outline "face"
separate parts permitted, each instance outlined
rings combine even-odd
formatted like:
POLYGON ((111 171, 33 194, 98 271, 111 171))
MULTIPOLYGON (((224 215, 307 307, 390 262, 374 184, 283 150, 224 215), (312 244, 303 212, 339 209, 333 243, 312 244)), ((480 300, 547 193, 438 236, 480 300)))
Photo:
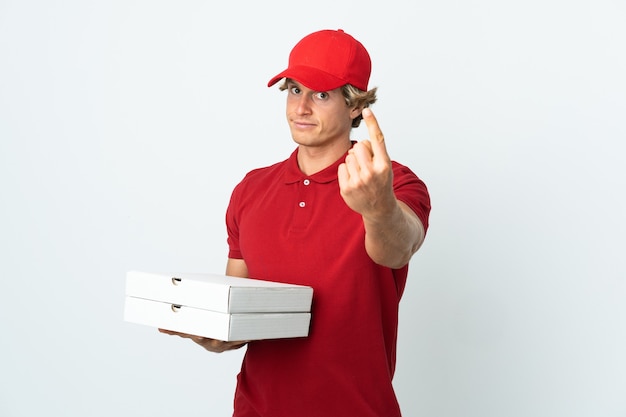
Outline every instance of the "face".
POLYGON ((352 119, 360 114, 360 109, 350 108, 346 105, 340 88, 325 92, 320 92, 312 90, 295 81, 290 80, 288 84, 286 114, 293 139, 298 145, 317 147, 330 145, 345 141, 349 144, 352 119))

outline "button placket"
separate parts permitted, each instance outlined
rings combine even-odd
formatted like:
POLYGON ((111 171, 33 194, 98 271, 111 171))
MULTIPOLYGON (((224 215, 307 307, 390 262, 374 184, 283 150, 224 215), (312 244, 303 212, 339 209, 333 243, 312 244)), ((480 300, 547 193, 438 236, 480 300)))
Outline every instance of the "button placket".
MULTIPOLYGON (((298 203, 299 207, 302 208, 306 207, 306 201, 303 200, 298 203)), ((311 182, 310 181, 309 179, 304 179, 303 181, 303 185, 305 186, 309 186, 311 182)))
POLYGON ((297 205, 294 210, 293 217, 293 221, 291 227, 291 233, 306 232, 310 223, 312 214, 311 205, 315 198, 315 184, 310 178, 304 178, 296 183, 298 191, 297 192, 296 199, 293 204, 297 205))

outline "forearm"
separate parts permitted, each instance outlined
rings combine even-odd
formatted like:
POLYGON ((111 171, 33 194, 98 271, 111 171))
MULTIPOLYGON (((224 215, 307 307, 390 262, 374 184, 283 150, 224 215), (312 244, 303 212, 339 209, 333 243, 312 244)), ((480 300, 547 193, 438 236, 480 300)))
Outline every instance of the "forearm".
POLYGON ((225 275, 236 277, 248 278, 248 269, 246 264, 244 260, 240 259, 228 258, 227 263, 225 275))
POLYGON ((413 211, 404 203, 397 201, 396 205, 387 215, 376 218, 363 218, 366 233, 365 238, 365 244, 366 250, 371 259, 378 264, 392 268, 400 268, 407 264, 413 255, 420 247, 424 239, 424 229, 420 221, 413 211))

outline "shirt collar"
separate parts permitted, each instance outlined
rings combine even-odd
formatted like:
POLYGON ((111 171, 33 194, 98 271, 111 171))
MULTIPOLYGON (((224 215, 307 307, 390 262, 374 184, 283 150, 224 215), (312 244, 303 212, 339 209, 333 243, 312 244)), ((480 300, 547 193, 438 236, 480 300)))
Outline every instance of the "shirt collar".
POLYGON ((345 154, 332 164, 324 169, 312 175, 306 175, 299 169, 297 158, 298 152, 298 148, 296 148, 287 161, 287 166, 284 175, 284 179, 287 184, 293 183, 308 179, 317 183, 328 183, 337 180, 337 174, 338 166, 345 161, 345 157, 347 156, 347 151, 345 154))

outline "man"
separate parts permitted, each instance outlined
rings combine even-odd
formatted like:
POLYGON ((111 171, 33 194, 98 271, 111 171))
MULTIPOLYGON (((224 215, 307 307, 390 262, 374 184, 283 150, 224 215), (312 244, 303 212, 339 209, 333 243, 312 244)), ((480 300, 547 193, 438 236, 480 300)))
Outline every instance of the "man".
MULTIPOLYGON (((368 90, 371 65, 369 54, 360 42, 341 30, 323 30, 306 36, 291 51, 288 68, 270 80, 268 87, 284 79, 281 89, 287 93, 286 115, 293 139, 298 146, 289 159, 271 166, 251 171, 234 189, 226 216, 229 250, 226 274, 307 285, 314 288, 310 334, 305 338, 254 341, 249 343, 238 379, 234 402, 234 417, 398 417, 401 412, 391 383, 394 374, 399 302, 405 286, 409 260, 423 242, 428 224, 430 201, 426 186, 407 168, 390 160, 382 133, 369 107, 376 99, 376 89, 368 90), (363 119, 371 139, 353 143, 350 137, 352 127, 357 127, 363 119)), ((226 342, 164 331, 190 338, 210 351, 220 352, 241 347, 246 342, 226 342)))

